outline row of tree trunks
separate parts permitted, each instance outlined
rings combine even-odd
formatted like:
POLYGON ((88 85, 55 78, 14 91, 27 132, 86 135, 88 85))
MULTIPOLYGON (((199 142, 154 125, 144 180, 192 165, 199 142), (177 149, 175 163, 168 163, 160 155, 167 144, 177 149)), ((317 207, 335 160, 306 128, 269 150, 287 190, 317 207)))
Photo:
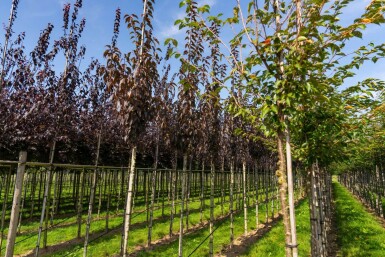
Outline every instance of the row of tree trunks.
POLYGON ((381 163, 375 165, 370 169, 359 169, 344 173, 339 176, 339 181, 346 187, 362 202, 369 207, 375 212, 377 216, 384 218, 385 216, 385 176, 385 172, 381 163))
POLYGON ((332 216, 331 207, 332 198, 331 187, 331 175, 323 169, 318 166, 318 163, 314 163, 311 167, 309 171, 310 179, 310 188, 309 192, 310 198, 309 205, 310 203, 311 238, 311 244, 312 256, 318 256, 322 257, 329 256, 328 247, 329 240, 328 236, 331 229, 331 214, 332 216))
MULTIPOLYGON (((70 217, 71 213, 76 217, 77 238, 85 236, 83 252, 87 256, 87 248, 90 240, 91 224, 94 217, 98 219, 105 218, 105 231, 108 232, 108 223, 111 205, 122 206, 120 202, 131 180, 131 209, 135 198, 139 213, 148 214, 148 247, 153 239, 152 231, 154 224, 155 210, 162 209, 162 214, 170 215, 170 225, 169 234, 173 236, 174 218, 178 208, 181 218, 180 231, 188 230, 188 212, 199 211, 202 223, 205 211, 210 213, 209 224, 210 235, 208 243, 213 255, 215 221, 214 210, 220 208, 220 214, 231 216, 231 226, 233 231, 234 213, 243 210, 244 222, 244 233, 248 233, 249 209, 255 208, 255 223, 258 227, 260 214, 259 209, 260 204, 264 204, 266 209, 266 221, 275 216, 277 193, 277 182, 272 172, 273 166, 265 163, 261 166, 244 161, 236 163, 234 159, 230 165, 230 171, 225 170, 226 162, 219 162, 219 169, 215 168, 214 160, 210 160, 209 170, 192 170, 193 162, 195 167, 199 164, 192 161, 192 156, 183 156, 183 171, 178 170, 176 160, 174 170, 157 169, 157 165, 150 169, 135 169, 133 178, 124 174, 128 170, 116 168, 108 169, 99 167, 97 161, 94 169, 87 168, 73 170, 55 167, 53 163, 54 149, 54 144, 50 152, 50 166, 46 169, 33 168, 28 169, 21 197, 21 204, 24 199, 32 199, 37 208, 39 186, 43 192, 41 202, 42 206, 35 255, 38 256, 41 243, 43 240, 43 247, 47 247, 47 232, 57 226, 54 222, 56 215, 64 215, 70 217), (198 210, 192 210, 190 205, 196 201, 200 202, 198 210), (85 204, 88 204, 88 214, 84 219, 85 204), (32 183, 38 181, 40 177, 45 181, 41 183, 32 183), (86 227, 84 233, 81 229, 85 222, 86 227), (209 199, 209 209, 204 205, 209 199), (93 213, 97 208, 97 213, 93 213)), ((32 203, 20 209, 17 228, 21 227, 21 211, 23 208, 26 215, 31 216, 29 208, 32 203)), ((5 180, 15 180, 15 175, 10 172, 8 176, 4 173, 2 180, 4 185, 11 185, 5 180)), ((2 208, 6 208, 7 201, 3 201, 2 208)), ((234 236, 234 231, 230 238, 232 243, 234 236)), ((182 241, 183 243, 183 233, 179 233, 182 241)), ((117 214, 122 213, 118 206, 117 214)), ((2 186, 3 192, 7 186, 2 186)), ((7 196, 13 194, 8 191, 7 196)), ((130 212, 132 218, 132 208, 130 212)))

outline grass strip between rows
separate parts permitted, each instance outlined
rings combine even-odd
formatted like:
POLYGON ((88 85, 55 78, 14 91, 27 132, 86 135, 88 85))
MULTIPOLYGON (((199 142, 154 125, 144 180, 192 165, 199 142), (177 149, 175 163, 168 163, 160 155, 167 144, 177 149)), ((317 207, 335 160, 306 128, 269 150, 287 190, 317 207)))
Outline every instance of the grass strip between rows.
POLYGON ((368 213, 363 205, 357 200, 353 196, 350 192, 339 183, 334 181, 333 184, 333 190, 336 201, 335 206, 336 206, 337 242, 340 249, 338 256, 350 257, 351 256, 363 256, 367 257, 372 256, 374 257, 385 256, 385 229, 376 219, 372 214, 368 213))
MULTIPOLYGON (((259 240, 254 244, 248 247, 246 251, 243 256, 272 256, 276 257, 285 256, 285 246, 284 229, 282 219, 267 233, 259 240)), ((296 217, 297 239, 299 246, 299 256, 310 256, 311 249, 310 240, 311 231, 310 230, 310 224, 309 203, 307 199, 300 203, 296 208, 296 217)))

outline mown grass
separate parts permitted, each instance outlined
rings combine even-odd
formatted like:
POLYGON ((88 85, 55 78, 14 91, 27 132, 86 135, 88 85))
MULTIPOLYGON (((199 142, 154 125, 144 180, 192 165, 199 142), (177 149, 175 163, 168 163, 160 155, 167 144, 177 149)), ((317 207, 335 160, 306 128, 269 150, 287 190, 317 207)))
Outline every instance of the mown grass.
MULTIPOLYGON (((206 239, 209 235, 209 229, 208 227, 184 236, 183 239, 183 256, 189 256, 200 243, 203 245, 197 249, 192 256, 208 256, 209 252, 209 239, 206 239)), ((214 252, 218 252, 225 246, 229 244, 230 240, 230 221, 228 218, 214 224, 214 229, 217 228, 214 234, 214 252)), ((178 249, 178 241, 175 241, 169 244, 161 246, 151 251, 145 251, 139 252, 138 256, 158 256, 163 257, 176 256, 178 249)), ((244 225, 243 212, 242 210, 236 214, 234 218, 234 236, 236 237, 241 236, 244 232, 243 223, 244 225)), ((255 229, 255 208, 252 207, 248 209, 248 228, 251 230, 255 229)), ((260 205, 259 210, 259 219, 261 223, 265 222, 266 205, 260 205)), ((227 207, 225 211, 228 211, 227 207)), ((208 209, 206 213, 208 214, 208 209)))
MULTIPOLYGON (((102 236, 101 238, 90 243, 88 254, 90 256, 110 256, 119 252, 120 246, 121 231, 119 230, 102 236)), ((65 218, 55 218, 54 225, 63 222, 61 225, 67 224, 62 227, 56 227, 48 231, 48 245, 53 245, 71 240, 75 238, 77 233, 76 217, 72 217, 65 218)), ((25 253, 35 248, 37 237, 36 229, 39 224, 35 221, 31 222, 25 222, 22 228, 22 234, 17 236, 15 250, 15 254, 20 254, 25 253)), ((165 219, 160 219, 162 216, 161 208, 154 211, 154 219, 153 236, 153 241, 162 238, 168 234, 169 228, 169 208, 165 208, 165 219)), ((143 225, 133 228, 130 233, 129 244, 129 252, 133 251, 139 245, 145 246, 147 242, 147 227, 145 223, 143 225)), ((83 241, 65 250, 59 251, 48 256, 82 256, 83 241)), ((190 212, 189 220, 191 226, 198 224, 200 217, 199 211, 200 201, 192 201, 189 206, 190 212)), ((91 233, 103 232, 105 228, 105 221, 103 218, 106 213, 100 213, 101 220, 94 220, 91 225, 91 233)), ((123 220, 121 216, 110 217, 109 224, 110 228, 120 227, 123 220)), ((146 218, 146 211, 139 214, 135 214, 131 224, 145 222, 146 218)), ((173 225, 173 230, 175 234, 179 229, 179 208, 180 204, 176 201, 177 210, 173 225)), ((204 220, 209 220, 209 199, 205 199, 204 220)), ((221 207, 218 203, 220 198, 216 198, 215 217, 221 216, 221 207)), ((261 222, 264 220, 264 207, 260 207, 261 222)), ((249 222, 249 227, 253 229, 254 218, 250 217, 249 222)), ((224 207, 224 214, 228 213, 228 203, 224 207)), ((83 222, 82 226, 82 235, 84 235, 85 229, 85 225, 83 222)), ((244 222, 240 213, 238 218, 240 223, 244 222)), ((137 206, 136 211, 144 210, 142 206, 137 206)), ((86 219, 86 213, 83 217, 83 221, 86 219)), ((6 245, 6 239, 3 243, 3 247, 6 245)), ((110 215, 116 214, 114 211, 110 215)), ((244 228, 241 224, 239 228, 244 228)), ((228 197, 224 200, 228 201, 228 197)), ((96 218, 96 214, 92 217, 96 218)), ((253 215, 252 212, 248 215, 253 215)))
MULTIPOLYGON (((94 241, 90 244, 88 254, 90 256, 111 256, 115 255, 119 252, 121 240, 121 233, 112 233, 94 241)), ((187 256, 209 233, 208 226, 196 232, 184 236, 183 244, 184 254, 187 256)), ((221 225, 215 233, 215 251, 219 251, 223 246, 229 243, 229 220, 227 219, 215 224, 215 227, 221 225)), ((129 252, 131 252, 138 246, 145 246, 147 242, 147 226, 143 226, 132 230, 129 235, 129 252)), ((141 251, 138 256, 175 256, 178 251, 178 242, 177 240, 169 244, 158 247, 152 251, 141 251)), ((153 240, 161 239, 168 234, 169 226, 169 218, 154 222, 153 233, 153 240)), ((200 202, 191 202, 190 209, 189 221, 190 227, 199 224, 200 214, 198 211, 200 202)), ((49 256, 82 256, 82 245, 78 245, 73 248, 55 253, 49 256)), ((234 231, 236 237, 243 233, 243 212, 241 211, 235 216, 235 226, 234 231)), ((249 217, 248 222, 249 229, 255 229, 255 210, 251 206, 248 213, 249 217)), ((208 241, 194 254, 194 256, 206 256, 208 253, 208 241)), ((174 218, 173 231, 176 234, 179 230, 179 208, 174 218)), ((265 222, 265 205, 261 203, 259 211, 260 222, 265 222)), ((207 199, 203 218, 206 222, 209 218, 209 199, 207 199)), ((221 216, 221 206, 217 204, 214 210, 215 217, 221 216)), ((225 215, 229 210, 229 205, 227 202, 224 209, 225 215)), ((156 216, 162 215, 160 210, 158 210, 156 216)), ((270 205, 269 207, 269 215, 271 214, 270 205)))
MULTIPOLYGON (((259 240, 248 248, 246 253, 241 256, 272 256, 274 257, 285 256, 285 247, 284 230, 282 221, 280 221, 267 233, 259 240)), ((310 238, 310 221, 309 206, 308 199, 300 203, 296 208, 296 217, 297 241, 299 245, 299 256, 310 256, 311 249, 310 238)))
POLYGON ((385 228, 378 222, 374 216, 367 212, 363 205, 350 194, 346 188, 334 181, 333 183, 334 195, 336 202, 336 210, 337 236, 337 242, 340 249, 337 256, 351 257, 352 256, 364 256, 368 257, 371 256, 376 257, 385 256, 385 228))
MULTIPOLYGON (((65 188, 62 195, 61 208, 60 214, 54 217, 54 227, 49 229, 48 234, 48 246, 59 244, 76 239, 77 231, 76 217, 74 212, 72 194, 65 188)), ((29 215, 29 197, 27 196, 21 229, 21 233, 16 237, 15 255, 22 254, 33 250, 36 244, 40 210, 37 209, 37 203, 36 201, 34 217, 30 220, 29 215)), ((88 249, 88 256, 110 256, 118 253, 120 248, 121 236, 120 228, 91 242, 88 249)), ((132 224, 143 223, 139 226, 133 227, 129 237, 129 252, 133 251, 138 246, 145 246, 147 242, 147 237, 146 212, 134 216, 132 224)), ((162 210, 158 209, 154 211, 153 241, 168 235, 169 227, 169 216, 170 208, 167 206, 164 213, 166 216, 162 220, 162 210)), ((200 203, 199 196, 192 198, 189 206, 190 212, 189 220, 191 226, 198 224, 200 216, 199 211, 200 203)), ((75 245, 63 250, 54 253, 48 256, 82 256, 83 239, 75 245)), ((115 211, 117 207, 111 207, 109 223, 109 228, 119 228, 123 221, 121 214, 123 210, 115 211)), ((105 229, 104 211, 100 215, 100 220, 95 220, 96 214, 93 215, 93 220, 91 226, 91 233, 102 233, 105 229)), ((145 210, 144 195, 136 196, 136 201, 135 212, 145 210)), ((173 227, 174 234, 179 231, 179 209, 180 203, 176 200, 176 212, 173 227)), ((236 236, 242 234, 243 230, 243 214, 241 211, 236 218, 240 227, 235 229, 236 236)), ((87 197, 84 197, 83 210, 82 237, 85 233, 85 222, 87 215, 87 197)), ((251 206, 249 213, 249 228, 254 230, 255 224, 255 212, 251 206)), ((215 197, 215 218, 221 215, 220 197, 215 197)), ((209 199, 205 199, 204 221, 209 220, 209 199)), ((261 204, 260 211, 260 222, 264 222, 265 214, 264 204, 261 204)), ((229 235, 227 235, 220 240, 215 239, 216 242, 221 242, 220 247, 228 243, 229 235)), ((7 235, 7 220, 10 212, 11 200, 10 196, 6 218, 5 235, 7 235)), ((264 189, 261 189, 260 196, 260 200, 264 199, 265 195, 264 189)), ((227 214, 229 209, 228 203, 226 203, 224 209, 224 213, 227 214)), ((208 228, 204 228, 201 233, 205 236, 208 234, 208 228)), ((252 204, 253 192, 250 192, 250 203, 252 204)), ((177 251, 177 247, 171 253, 173 256, 177 251)), ((5 248, 6 240, 3 240, 3 248, 5 248)), ((221 190, 217 190, 217 196, 218 196, 221 190)), ((102 202, 102 209, 106 208, 102 202)), ((271 206, 269 206, 269 213, 271 213, 271 206)), ((186 240, 185 245, 190 243, 186 240)), ((227 195, 225 201, 229 200, 227 195)), ((165 203, 168 204, 166 196, 165 203)), ((5 249, 2 249, 3 256, 5 249)), ((207 244, 204 248, 208 249, 207 244)), ((195 247, 193 243, 191 247, 195 247)))

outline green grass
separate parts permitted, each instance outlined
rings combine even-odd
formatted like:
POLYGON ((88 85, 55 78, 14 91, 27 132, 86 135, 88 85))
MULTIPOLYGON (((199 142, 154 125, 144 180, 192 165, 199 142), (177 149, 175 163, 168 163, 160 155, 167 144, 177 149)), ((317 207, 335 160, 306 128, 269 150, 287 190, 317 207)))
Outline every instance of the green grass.
MULTIPOLYGON (((218 252, 225 246, 229 244, 230 234, 230 222, 228 218, 222 221, 214 223, 214 228, 218 228, 214 234, 214 252, 218 252)), ((183 236, 183 256, 188 256, 209 234, 209 228, 207 227, 196 232, 183 236)), ((139 252, 138 256, 162 256, 167 257, 176 255, 178 250, 178 242, 177 240, 169 244, 158 247, 151 251, 145 251, 139 252)), ((242 235, 244 231, 243 228, 243 212, 242 210, 234 216, 234 236, 237 237, 242 235)), ((207 256, 209 253, 209 239, 203 242, 202 246, 197 249, 193 256, 207 256)), ((255 208, 252 207, 248 209, 248 227, 250 230, 255 229, 255 208)), ((259 206, 259 215, 260 223, 265 222, 265 204, 259 206)), ((208 210, 205 211, 208 215, 208 210)))
MULTIPOLYGON (((243 256, 272 256, 274 257, 285 256, 285 248, 284 230, 282 221, 280 221, 267 233, 259 240, 254 244, 248 248, 247 252, 243 256)), ((296 207, 297 241, 299 245, 299 256, 310 256, 311 249, 310 240, 310 223, 309 204, 307 200, 302 202, 296 207)))
MULTIPOLYGON (((70 191, 72 187, 63 186, 60 212, 55 216, 54 221, 54 227, 48 231, 48 246, 52 246, 75 239, 77 232, 76 215, 74 211, 72 195, 70 191), (60 224, 57 228, 56 224, 60 224)), ((27 196, 24 208, 21 232, 16 239, 15 254, 22 254, 33 250, 35 247, 39 222, 40 212, 37 207, 37 200, 35 203, 35 211, 33 217, 29 219, 29 194, 27 196)), ((110 256, 118 253, 120 248, 121 231, 119 229, 91 242, 88 249, 88 256, 110 256)), ((153 241, 168 235, 169 227, 169 206, 164 206, 166 219, 160 219, 162 215, 160 208, 154 211, 153 241)), ((147 242, 147 223, 138 225, 130 231, 129 240, 129 251, 132 252, 138 246, 145 246, 147 242)), ((199 198, 199 192, 196 193, 189 205, 190 213, 189 221, 191 227, 199 223, 199 207, 200 203, 199 198)), ((82 256, 83 241, 78 244, 51 254, 50 256, 82 256)), ((110 228, 120 227, 123 221, 122 216, 116 216, 112 217, 112 215, 121 214, 122 210, 116 211, 116 206, 111 206, 109 225, 110 228)), ((101 220, 92 220, 91 233, 103 233, 105 224, 105 211, 102 211, 100 215, 101 220)), ((135 199, 135 206, 134 211, 139 211, 145 209, 143 194, 138 193, 135 199)), ((84 195, 83 210, 82 237, 85 233, 85 226, 88 196, 84 195)), ((175 201, 177 207, 173 227, 174 234, 179 231, 179 201, 175 201)), ((236 236, 242 234, 243 230, 243 214, 242 212, 235 218, 240 227, 235 229, 236 236)), ((251 206, 249 213, 249 229, 253 229, 255 225, 255 212, 251 206)), ((6 213, 5 232, 5 236, 7 235, 8 225, 12 196, 10 195, 8 199, 8 209, 6 213)), ((226 236, 214 241, 219 244, 216 249, 219 250, 223 245, 227 244, 229 237, 227 227, 226 236)), ((146 216, 145 212, 133 218, 132 224, 136 224, 145 222, 146 216)), ((216 208, 215 209, 215 217, 221 216, 220 197, 215 197, 216 208)), ((205 199, 204 221, 209 220, 209 199, 205 199)), ((260 204, 260 222, 264 222, 265 212, 264 205, 260 204)), ((204 228, 199 232, 204 238, 208 233, 208 228, 204 228)), ((265 196, 265 191, 261 187, 260 200, 262 201, 265 196)), ((227 215, 229 207, 227 202, 223 212, 227 215)), ((98 200, 96 200, 93 213, 96 213, 98 200)), ((111 201, 112 205, 117 202, 116 195, 111 201)), ((217 196, 220 196, 220 189, 216 188, 217 196)), ((173 256, 177 251, 177 247, 171 253, 173 256)), ((102 202, 102 210, 105 209, 105 202, 102 202)), ((6 245, 6 240, 3 240, 3 248, 6 245)), ((122 207, 124 196, 120 203, 120 207, 122 207)), ((189 245, 189 241, 185 240, 184 244, 189 245)), ((268 194, 276 193, 276 189, 268 194)), ((250 197, 253 198, 253 193, 251 190, 250 197)), ((167 197, 165 197, 165 204, 167 205, 167 197)), ((269 213, 271 213, 271 204, 269 207, 269 213)), ((207 249, 208 243, 202 249, 207 249)), ((3 249, 1 255, 3 256, 5 250, 3 249)), ((192 244, 192 249, 197 244, 192 244)), ((228 194, 225 200, 228 201, 228 194)), ((206 197, 208 196, 206 187, 206 197)), ((93 214, 93 219, 97 217, 93 214)), ((198 235, 196 240, 200 240, 198 235)), ((250 204, 254 201, 251 199, 250 204)))
POLYGON ((351 256, 364 256, 368 257, 371 256, 376 257, 385 256, 385 230, 378 222, 375 217, 366 211, 362 204, 358 201, 349 193, 347 189, 342 186, 337 182, 333 182, 334 194, 336 201, 336 219, 338 231, 337 242, 340 249, 338 256, 350 257, 351 256))

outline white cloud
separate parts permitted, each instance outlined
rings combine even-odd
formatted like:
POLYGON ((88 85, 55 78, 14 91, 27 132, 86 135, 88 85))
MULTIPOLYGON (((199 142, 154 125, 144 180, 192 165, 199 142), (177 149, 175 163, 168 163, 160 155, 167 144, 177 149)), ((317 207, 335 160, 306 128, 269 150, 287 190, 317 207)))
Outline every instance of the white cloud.
POLYGON ((198 1, 198 6, 207 5, 211 6, 211 7, 217 3, 217 0, 202 0, 198 1))
MULTIPOLYGON (((178 26, 174 25, 174 22, 179 19, 185 18, 185 14, 184 10, 179 10, 176 14, 172 15, 173 19, 172 24, 169 23, 166 27, 161 25, 161 21, 158 20, 158 24, 160 28, 160 30, 159 34, 161 38, 175 37, 183 33, 184 31, 185 30, 180 30, 178 26)), ((208 5, 212 7, 213 6, 217 3, 217 0, 201 0, 197 2, 198 6, 208 5)))

